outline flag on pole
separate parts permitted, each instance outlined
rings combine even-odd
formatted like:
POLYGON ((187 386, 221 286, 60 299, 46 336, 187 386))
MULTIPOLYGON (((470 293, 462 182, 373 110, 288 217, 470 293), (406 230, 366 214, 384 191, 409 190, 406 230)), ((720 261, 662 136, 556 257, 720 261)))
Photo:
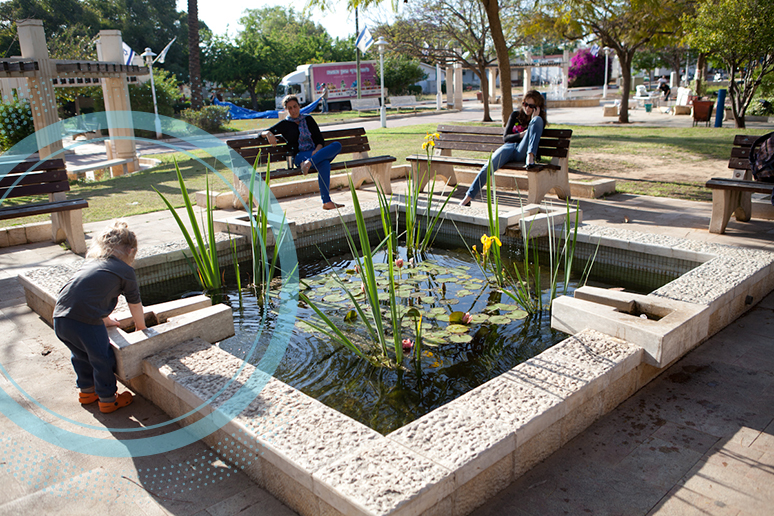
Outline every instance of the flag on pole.
POLYGON ((590 52, 595 58, 598 57, 598 56, 600 49, 599 45, 597 44, 593 44, 590 50, 590 52))
POLYGON ((356 39, 356 47, 365 53, 369 48, 373 45, 374 41, 366 25, 356 39))
POLYGON ((136 54, 125 42, 122 42, 123 46, 123 53, 124 61, 127 66, 131 65, 133 59, 136 54))
POLYGON ((165 58, 171 46, 175 41, 178 38, 176 37, 168 43, 156 58, 154 61, 154 65, 157 61, 158 62, 163 64, 165 62, 165 58))

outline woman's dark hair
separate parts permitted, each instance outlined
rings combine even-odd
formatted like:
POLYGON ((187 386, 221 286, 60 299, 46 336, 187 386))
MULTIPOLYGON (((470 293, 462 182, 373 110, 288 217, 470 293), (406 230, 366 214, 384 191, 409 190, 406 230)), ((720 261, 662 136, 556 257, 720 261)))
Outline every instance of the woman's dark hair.
POLYGON ((300 103, 297 96, 293 94, 289 94, 284 97, 282 101, 283 108, 286 108, 288 103, 291 101, 295 101, 296 103, 300 105, 300 103))
MULTIPOLYGON (((529 100, 539 108, 540 112, 539 116, 543 117, 544 127, 548 125, 547 120, 547 116, 545 104, 545 99, 539 91, 535 90, 529 90, 524 96, 522 100, 522 104, 529 100)), ((521 125, 528 125, 529 119, 524 112, 522 108, 520 111, 519 120, 521 125)))

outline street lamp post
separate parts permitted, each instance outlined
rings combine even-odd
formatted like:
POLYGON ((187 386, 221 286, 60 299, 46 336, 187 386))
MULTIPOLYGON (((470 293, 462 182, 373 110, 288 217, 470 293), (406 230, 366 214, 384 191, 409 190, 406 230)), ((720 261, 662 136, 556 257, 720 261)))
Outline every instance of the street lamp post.
POLYGON ((605 57, 605 72, 604 77, 603 96, 606 100, 607 95, 608 83, 608 65, 609 53, 611 49, 608 47, 604 47, 605 57))
POLYGON ((376 43, 380 56, 380 67, 381 89, 381 102, 380 119, 382 128, 386 128, 386 110, 384 92, 384 52, 386 47, 388 43, 384 38, 385 37, 380 37, 376 43))
POLYGON ((153 63, 153 59, 157 54, 153 53, 150 48, 146 47, 144 53, 140 55, 146 63, 149 69, 151 81, 152 94, 155 117, 155 123, 156 139, 161 139, 161 123, 158 114, 156 93, 155 90, 155 85, 152 68, 153 63))

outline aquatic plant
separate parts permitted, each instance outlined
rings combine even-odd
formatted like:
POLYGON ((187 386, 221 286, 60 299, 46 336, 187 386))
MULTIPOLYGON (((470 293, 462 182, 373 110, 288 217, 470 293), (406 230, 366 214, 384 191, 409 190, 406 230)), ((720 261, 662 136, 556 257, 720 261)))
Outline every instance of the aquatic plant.
POLYGON ((183 177, 176 159, 174 165, 186 211, 192 231, 190 233, 168 199, 152 185, 152 187, 161 198, 173 216, 187 243, 196 266, 195 273, 204 290, 216 290, 221 287, 222 279, 218 261, 217 248, 215 238, 214 223, 209 186, 209 179, 207 175, 206 182, 206 237, 200 228, 183 177))
MULTIPOLYGON (((456 188, 453 186, 436 212, 432 214, 431 210, 435 196, 436 176, 434 173, 427 196, 427 203, 424 211, 424 215, 420 215, 419 201, 421 194, 421 185, 425 182, 426 176, 432 168, 432 151, 435 146, 435 140, 441 136, 437 133, 428 133, 421 147, 427 154, 427 172, 415 180, 414 175, 410 173, 407 178, 407 184, 405 209, 406 245, 408 254, 412 257, 425 251, 431 246, 434 239, 435 229, 445 208, 449 202, 456 188)), ((419 164, 417 170, 419 174, 419 164)))

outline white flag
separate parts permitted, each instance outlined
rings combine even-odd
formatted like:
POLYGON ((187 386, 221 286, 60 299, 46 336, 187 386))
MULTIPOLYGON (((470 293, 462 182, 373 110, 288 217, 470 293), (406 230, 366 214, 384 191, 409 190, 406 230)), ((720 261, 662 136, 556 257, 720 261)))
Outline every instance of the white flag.
POLYGON ((165 62, 165 58, 171 46, 177 38, 177 37, 174 38, 168 43, 154 61, 154 65, 157 61, 158 62, 163 64, 165 62))
POLYGON ((123 46, 123 53, 124 61, 127 66, 131 65, 133 59, 136 54, 125 42, 122 42, 123 46))
POLYGON ((598 56, 600 49, 599 45, 594 43, 590 49, 590 52, 595 58, 598 57, 598 56))
POLYGON ((368 49, 373 45, 374 41, 366 25, 356 39, 356 47, 363 52, 367 52, 368 49))

